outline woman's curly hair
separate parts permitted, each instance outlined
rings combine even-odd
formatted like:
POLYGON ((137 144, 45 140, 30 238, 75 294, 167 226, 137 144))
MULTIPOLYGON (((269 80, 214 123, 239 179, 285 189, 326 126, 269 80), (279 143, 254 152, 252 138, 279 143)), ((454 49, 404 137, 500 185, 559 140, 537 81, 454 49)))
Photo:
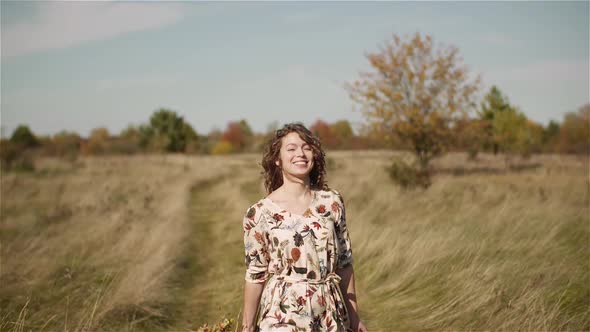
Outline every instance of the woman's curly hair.
POLYGON ((329 190, 326 179, 326 175, 325 154, 321 146, 320 140, 309 130, 305 126, 299 122, 285 124, 281 129, 276 131, 274 135, 269 139, 266 145, 262 160, 263 174, 265 180, 264 183, 267 193, 271 193, 283 184, 283 178, 281 168, 274 163, 279 157, 283 137, 292 132, 297 132, 302 140, 309 144, 313 152, 314 165, 310 173, 310 188, 318 190, 329 190))

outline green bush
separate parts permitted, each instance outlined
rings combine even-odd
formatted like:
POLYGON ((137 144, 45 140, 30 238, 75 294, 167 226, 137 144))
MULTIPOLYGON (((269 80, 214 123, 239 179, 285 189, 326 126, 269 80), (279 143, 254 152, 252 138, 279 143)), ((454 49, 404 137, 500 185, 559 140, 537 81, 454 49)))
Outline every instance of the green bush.
POLYGON ((24 145, 12 142, 12 141, 3 140, 0 145, 0 166, 3 170, 30 171, 34 171, 34 162, 32 152, 28 150, 24 145))
POLYGON ((15 143, 27 148, 39 146, 39 142, 35 136, 31 131, 28 126, 24 125, 19 125, 15 130, 12 135, 10 139, 11 142, 15 143))
POLYGON ((415 165, 411 165, 400 159, 397 158, 392 161, 392 163, 387 169, 389 175, 392 180, 403 188, 406 189, 412 189, 418 187, 426 188, 430 186, 431 183, 430 178, 430 174, 428 170, 421 170, 415 165))

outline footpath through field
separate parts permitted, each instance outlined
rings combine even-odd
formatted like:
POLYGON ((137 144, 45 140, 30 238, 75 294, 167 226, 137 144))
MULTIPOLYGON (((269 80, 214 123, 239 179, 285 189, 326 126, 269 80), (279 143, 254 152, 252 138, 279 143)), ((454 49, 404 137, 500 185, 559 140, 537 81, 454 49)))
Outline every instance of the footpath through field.
POLYGON ((244 265, 243 252, 243 235, 241 223, 245 210, 262 196, 260 177, 253 164, 251 168, 236 164, 228 174, 198 182, 192 187, 189 203, 189 214, 190 234, 186 235, 185 254, 179 260, 175 276, 173 294, 175 301, 172 311, 174 318, 172 326, 175 330, 195 330, 205 323, 212 325, 226 318, 241 319, 244 265))

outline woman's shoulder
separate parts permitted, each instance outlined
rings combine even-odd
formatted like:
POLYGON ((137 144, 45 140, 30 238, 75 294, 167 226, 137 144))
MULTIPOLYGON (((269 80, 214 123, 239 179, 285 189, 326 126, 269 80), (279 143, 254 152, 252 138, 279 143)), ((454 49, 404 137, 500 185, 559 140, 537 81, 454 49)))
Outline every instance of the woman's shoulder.
POLYGON ((340 191, 334 188, 329 188, 325 189, 320 189, 316 191, 320 194, 320 195, 333 197, 334 196, 340 196, 340 191))
POLYGON ((320 198, 322 199, 334 201, 339 202, 343 202, 342 197, 339 191, 333 188, 329 188, 327 189, 321 189, 317 191, 320 198))
POLYGON ((268 201, 266 197, 262 197, 257 201, 250 205, 246 210, 245 214, 247 218, 253 219, 258 218, 258 217, 269 213, 269 209, 270 207, 268 201))

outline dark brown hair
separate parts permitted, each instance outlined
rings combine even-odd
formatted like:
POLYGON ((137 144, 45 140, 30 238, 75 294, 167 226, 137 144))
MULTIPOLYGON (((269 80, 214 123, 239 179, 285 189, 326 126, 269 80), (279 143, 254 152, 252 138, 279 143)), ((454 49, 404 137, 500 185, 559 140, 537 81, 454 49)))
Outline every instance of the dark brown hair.
POLYGON ((314 165, 310 173, 310 188, 318 190, 329 190, 326 179, 325 154, 322 148, 319 138, 317 137, 300 122, 285 124, 282 129, 277 130, 273 136, 269 139, 266 145, 262 160, 263 173, 265 181, 264 184, 268 195, 278 188, 283 184, 283 178, 281 168, 274 163, 279 157, 283 137, 292 132, 296 132, 302 140, 309 144, 313 152, 313 157, 314 165))

